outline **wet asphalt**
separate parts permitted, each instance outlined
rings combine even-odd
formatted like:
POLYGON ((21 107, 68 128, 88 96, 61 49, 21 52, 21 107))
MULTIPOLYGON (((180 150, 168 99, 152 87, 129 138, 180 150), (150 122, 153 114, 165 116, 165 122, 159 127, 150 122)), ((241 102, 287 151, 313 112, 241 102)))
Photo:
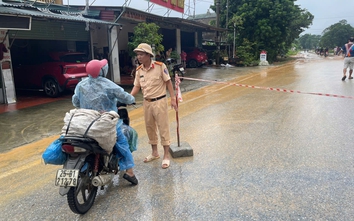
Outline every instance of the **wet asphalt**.
MULTIPOLYGON (((0 129, 1 133, 0 138, 0 153, 8 151, 14 148, 34 142, 43 138, 59 134, 63 125, 63 119, 66 112, 73 108, 71 101, 72 92, 66 92, 63 96, 56 100, 54 99, 50 102, 30 107, 2 113, 0 113, 0 129)), ((234 74, 228 71, 226 73, 226 68, 214 68, 206 65, 205 67, 196 69, 187 69, 187 73, 186 77, 196 78, 197 79, 225 81, 234 78, 234 74)), ((212 83, 208 82, 186 80, 181 83, 180 87, 182 93, 200 88, 212 83)), ((141 92, 136 96, 136 106, 128 106, 128 110, 132 110, 141 107, 142 101, 142 95, 141 92)), ((21 91, 21 94, 30 93, 32 99, 43 99, 43 95, 42 92, 31 92, 21 91)), ((238 69, 238 74, 246 73, 250 70, 254 70, 256 68, 242 68, 234 67, 234 69, 238 69)), ((123 85, 124 91, 130 92, 133 87, 129 85, 123 85)))
MULTIPOLYGON (((53 128, 53 132, 17 148, 0 153, 0 220, 184 220, 354 220, 354 169, 353 165, 354 155, 352 129, 354 118, 352 112, 354 105, 354 80, 340 81, 343 59, 335 57, 321 58, 315 55, 308 55, 290 63, 269 67, 241 68, 205 68, 191 71, 189 76, 215 82, 182 82, 183 100, 179 106, 180 132, 181 140, 187 142, 193 148, 194 157, 172 158, 170 169, 161 169, 161 159, 148 163, 143 163, 143 158, 150 153, 143 121, 143 111, 137 99, 138 107, 130 109, 131 124, 139 134, 139 150, 133 153, 136 165, 134 169, 139 181, 139 185, 131 186, 117 175, 114 180, 105 190, 101 190, 94 205, 86 215, 74 215, 68 207, 65 197, 58 196, 58 188, 54 186, 55 171, 61 166, 44 165, 40 158, 41 154, 47 145, 57 136, 55 130, 60 131, 62 116, 60 112, 65 112, 70 106, 70 99, 64 100, 33 110, 37 113, 48 109, 52 112, 62 110, 45 118, 54 123, 50 126, 42 126, 42 131, 51 131, 43 128, 53 128), (331 95, 342 95, 344 98, 315 94, 311 92, 319 92, 331 95), (270 91, 269 87, 280 89, 270 91), (289 89, 297 91, 289 93, 289 89)), ((170 115, 172 140, 176 140, 176 130, 175 113, 171 110, 170 115)))

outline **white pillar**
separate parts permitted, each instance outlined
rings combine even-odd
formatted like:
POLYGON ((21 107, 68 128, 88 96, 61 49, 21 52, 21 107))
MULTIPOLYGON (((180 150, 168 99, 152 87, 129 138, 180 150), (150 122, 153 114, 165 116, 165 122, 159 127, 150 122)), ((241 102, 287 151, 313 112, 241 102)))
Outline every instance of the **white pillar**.
POLYGON ((3 58, 0 62, 0 76, 2 79, 3 84, 0 89, 1 91, 0 95, 2 98, 0 99, 1 103, 5 103, 9 104, 16 103, 17 99, 16 100, 16 95, 15 86, 13 78, 13 73, 11 57, 9 46, 9 36, 7 33, 8 30, 1 29, 3 30, 0 30, 0 42, 3 42, 6 48, 7 48, 7 52, 3 52, 3 58))
POLYGON ((120 77, 119 59, 118 40, 118 33, 117 26, 116 26, 111 29, 109 43, 110 43, 109 47, 111 52, 110 61, 111 74, 112 74, 111 78, 113 78, 111 80, 116 83, 119 84, 121 80, 120 77))

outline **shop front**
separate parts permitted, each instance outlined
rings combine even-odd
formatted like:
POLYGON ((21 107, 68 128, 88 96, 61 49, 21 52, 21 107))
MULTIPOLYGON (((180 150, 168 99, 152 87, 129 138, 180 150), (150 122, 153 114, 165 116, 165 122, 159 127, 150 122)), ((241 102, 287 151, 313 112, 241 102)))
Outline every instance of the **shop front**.
MULTIPOLYGON (((28 81, 23 84, 19 87, 14 80, 18 69, 27 65, 41 65, 42 62, 50 62, 50 58, 45 58, 48 54, 64 52, 79 53, 85 55, 87 61, 93 58, 99 58, 99 51, 95 50, 95 46, 100 45, 113 55, 108 58, 111 64, 110 75, 111 79, 119 80, 120 75, 117 61, 118 59, 118 47, 111 44, 111 39, 117 39, 116 23, 110 22, 78 16, 58 14, 43 11, 36 8, 18 8, 6 6, 7 7, 0 6, 0 14, 11 16, 29 16, 32 20, 28 30, 14 29, 6 29, 0 26, 0 41, 2 35, 4 40, 4 44, 7 51, 2 61, 2 68, 0 82, 0 103, 10 104, 16 102, 16 90, 21 89, 36 89, 46 91, 44 88, 36 87, 28 81), (112 52, 117 52, 115 57, 112 52)), ((53 80, 54 86, 60 90, 65 88, 57 83, 55 77, 53 80)), ((2 17, 0 15, 0 23, 3 23, 2 17)), ((35 77, 35 73, 27 73, 35 77)))

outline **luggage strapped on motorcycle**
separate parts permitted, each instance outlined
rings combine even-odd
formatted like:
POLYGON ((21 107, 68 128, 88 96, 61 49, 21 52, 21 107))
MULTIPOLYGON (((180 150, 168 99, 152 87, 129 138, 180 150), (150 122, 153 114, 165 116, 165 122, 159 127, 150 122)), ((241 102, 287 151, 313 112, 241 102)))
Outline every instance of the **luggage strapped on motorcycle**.
MULTIPOLYGON (((98 117, 90 123, 83 136, 84 138, 88 138, 87 135, 88 132, 92 125, 100 118, 102 117, 100 116, 98 117)), ((67 135, 67 133, 68 133, 72 118, 74 117, 75 113, 71 116, 71 117, 70 119, 66 130, 66 134, 65 135, 67 135)))
POLYGON ((93 141, 97 142, 99 147, 106 151, 108 155, 111 153, 116 142, 117 137, 116 132, 116 128, 119 117, 117 113, 113 111, 101 113, 97 111, 88 109, 74 109, 69 112, 65 115, 64 121, 65 123, 62 129, 62 135, 66 136, 67 139, 74 139, 78 142, 88 142, 92 144, 93 141))

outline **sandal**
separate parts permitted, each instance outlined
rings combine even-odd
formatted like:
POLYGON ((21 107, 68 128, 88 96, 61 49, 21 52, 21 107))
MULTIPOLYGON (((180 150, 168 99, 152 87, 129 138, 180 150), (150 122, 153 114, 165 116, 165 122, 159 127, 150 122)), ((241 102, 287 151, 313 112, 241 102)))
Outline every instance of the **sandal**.
POLYGON ((130 182, 131 184, 136 185, 138 184, 138 181, 135 175, 133 176, 132 177, 125 173, 123 176, 123 178, 130 182))
POLYGON ((143 162, 148 163, 146 162, 151 162, 152 161, 160 158, 160 156, 156 156, 150 155, 146 157, 143 162))
POLYGON ((167 169, 170 165, 170 160, 163 160, 162 163, 162 167, 163 169, 167 169))

